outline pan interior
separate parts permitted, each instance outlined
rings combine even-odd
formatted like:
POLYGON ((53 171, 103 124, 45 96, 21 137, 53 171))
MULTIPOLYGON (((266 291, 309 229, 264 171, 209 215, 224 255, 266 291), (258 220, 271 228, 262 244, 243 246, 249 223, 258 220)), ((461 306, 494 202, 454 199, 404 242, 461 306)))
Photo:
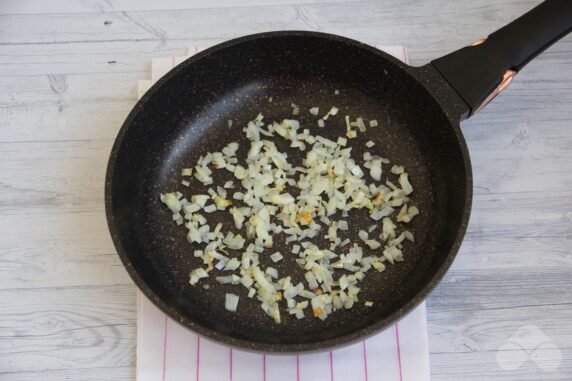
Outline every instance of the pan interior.
MULTIPOLYGON (((201 333, 227 342, 259 349, 308 348, 317 343, 355 339, 362 333, 380 329, 390 322, 387 318, 417 296, 444 263, 456 238, 465 199, 465 175, 461 150, 450 122, 426 91, 395 62, 357 44, 325 38, 304 36, 275 36, 236 43, 206 54, 190 63, 183 64, 138 104, 128 119, 116 149, 110 180, 110 210, 113 234, 123 260, 147 295, 177 320, 201 333), (362 152, 369 151, 406 167, 415 191, 412 197, 421 214, 409 225, 416 238, 416 244, 406 244, 404 262, 388 267, 385 272, 370 271, 361 285, 360 301, 352 310, 335 312, 325 322, 308 317, 300 321, 282 312, 283 324, 276 324, 262 312, 258 301, 247 298, 244 286, 219 286, 212 277, 200 284, 210 284, 209 290, 188 284, 190 270, 199 266, 201 260, 192 256, 196 247, 185 240, 186 229, 175 226, 170 213, 159 201, 159 193, 179 190, 188 197, 196 193, 206 193, 206 188, 193 178, 188 189, 181 185, 180 169, 194 164, 206 152, 220 151, 228 142, 239 141, 241 156, 249 143, 242 134, 242 127, 260 112, 267 122, 293 117, 291 103, 299 105, 301 126, 332 140, 345 135, 344 115, 378 121, 380 125, 350 141, 354 156, 362 164, 362 152), (334 105, 340 109, 339 114, 327 121, 325 128, 318 128, 315 117, 307 111, 316 105, 322 115, 334 105), (231 313, 224 310, 224 295, 227 291, 240 295, 239 311, 231 313), (370 139, 376 146, 369 150, 364 144, 370 139), (374 302, 373 307, 364 307, 365 300, 374 302)), ((271 252, 280 251, 286 258, 275 266, 281 274, 292 273, 294 280, 302 279, 303 273, 288 254, 288 246, 279 238, 271 252)), ((351 217, 348 237, 356 240, 358 231, 376 223, 365 214, 356 213, 351 217)), ((208 216, 211 228, 219 221, 223 223, 223 231, 236 230, 227 212, 216 212, 208 216)), ((288 150, 289 160, 296 162, 306 154, 289 148, 276 139, 279 150, 288 150)), ((228 171, 215 171, 215 185, 230 179, 228 171)), ((264 254, 261 259, 264 266, 272 264, 264 254)))

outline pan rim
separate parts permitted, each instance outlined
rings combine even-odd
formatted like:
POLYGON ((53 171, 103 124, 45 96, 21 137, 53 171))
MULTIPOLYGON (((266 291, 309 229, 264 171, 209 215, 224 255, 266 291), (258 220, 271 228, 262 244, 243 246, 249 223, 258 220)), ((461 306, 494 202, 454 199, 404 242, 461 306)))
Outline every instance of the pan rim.
MULTIPOLYGON (((158 89, 165 83, 195 62, 228 47, 261 39, 277 37, 312 37, 325 39, 349 45, 366 50, 389 61, 403 70, 417 82, 422 83, 412 72, 417 69, 376 48, 353 39, 327 33, 292 30, 259 33, 239 37, 216 45, 194 55, 173 69, 154 84, 133 107, 120 128, 111 150, 105 176, 105 204, 106 218, 111 237, 118 254, 129 275, 141 292, 164 313, 175 321, 199 335, 239 349, 255 352, 272 352, 278 354, 325 351, 337 347, 350 345, 385 330, 412 311, 422 302, 441 280, 448 270, 457 254, 466 231, 470 215, 472 200, 472 173, 469 153, 457 119, 448 114, 450 124, 454 131, 464 164, 466 184, 463 214, 452 246, 442 264, 421 289, 398 310, 372 324, 347 334, 322 341, 297 344, 276 344, 235 338, 203 326, 184 316, 172 308, 155 293, 140 276, 134 267, 124 247, 115 222, 112 205, 113 180, 118 153, 123 145, 125 135, 137 114, 139 109, 143 107, 158 89)), ((429 96, 435 99, 435 95, 428 91, 429 96)))

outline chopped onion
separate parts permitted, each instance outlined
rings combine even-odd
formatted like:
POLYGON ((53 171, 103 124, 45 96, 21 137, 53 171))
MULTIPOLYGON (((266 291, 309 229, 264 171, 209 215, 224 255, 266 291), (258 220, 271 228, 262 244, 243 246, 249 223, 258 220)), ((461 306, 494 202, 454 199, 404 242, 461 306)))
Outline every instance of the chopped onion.
POLYGON ((204 209, 205 212, 208 213, 212 213, 216 211, 217 209, 216 205, 213 204, 206 206, 204 209))
POLYGON ((394 224, 390 218, 386 217, 384 218, 383 219, 382 232, 380 237, 385 241, 389 239, 391 237, 395 237, 396 233, 395 232, 396 225, 394 224))
POLYGON ((408 174, 406 173, 401 173, 399 179, 399 183, 405 195, 408 195, 412 193, 413 191, 413 189, 411 185, 408 180, 408 174))
POLYGON ((368 245, 370 249, 374 250, 379 248, 381 245, 382 244, 375 240, 365 240, 366 245, 368 245))
POLYGON ((291 105, 292 109, 292 114, 294 115, 298 115, 300 111, 298 106, 296 104, 292 103, 291 105))
MULTIPOLYGON (((260 113, 241 130, 251 142, 239 152, 239 142, 228 143, 220 152, 208 152, 199 158, 193 168, 185 168, 180 172, 183 177, 193 176, 198 180, 197 187, 213 185, 213 171, 225 169, 235 180, 229 180, 190 197, 190 202, 179 192, 161 194, 160 198, 170 211, 174 222, 187 228, 187 240, 194 245, 201 245, 201 250, 194 250, 193 257, 204 265, 191 271, 189 281, 192 286, 211 272, 234 271, 232 275, 214 276, 217 283, 244 286, 248 291, 249 298, 255 298, 264 312, 278 324, 283 306, 289 315, 302 319, 306 308, 311 308, 311 316, 324 320, 334 311, 351 308, 358 302, 359 284, 370 270, 384 271, 387 263, 394 264, 403 260, 404 241, 414 242, 413 234, 395 223, 409 223, 420 211, 411 204, 413 188, 403 166, 391 166, 391 174, 398 175, 397 186, 383 176, 382 165, 390 161, 367 151, 362 158, 354 158, 349 140, 357 137, 357 131, 366 133, 366 124, 361 116, 352 121, 345 115, 346 136, 328 138, 312 134, 310 129, 302 129, 298 120, 287 119, 265 123, 260 113), (292 244, 290 252, 297 264, 304 269, 304 281, 294 285, 289 275, 279 279, 278 269, 266 266, 265 256, 275 263, 285 259, 280 252, 269 253, 276 235, 285 235, 284 242, 292 244), (376 231, 377 223, 356 234, 364 244, 367 252, 355 242, 354 232, 350 232, 348 222, 354 209, 366 209, 373 220, 380 221, 379 239, 370 235, 376 231), (222 223, 218 222, 212 231, 201 210, 208 214, 219 210, 228 212, 233 217, 234 229, 244 230, 244 237, 231 229, 225 231, 222 223), (286 141, 286 146, 306 152, 301 162, 294 161, 287 152, 280 151, 276 142, 269 138, 286 141), (320 236, 327 240, 326 247, 319 247, 311 241, 320 236), (364 176, 364 168, 368 170, 371 177, 364 176), (368 250, 376 250, 375 256, 368 250), (307 299, 298 302, 297 297, 307 299), (207 205, 209 198, 214 204, 207 205)), ((225 309, 236 312, 238 295, 225 294, 225 309)), ((333 107, 316 123, 323 128, 327 119, 338 114, 340 109, 333 107)), ((318 116, 320 111, 316 106, 308 108, 311 115, 318 116)), ((301 108, 292 102, 292 114, 297 115, 301 108)), ((365 146, 373 150, 375 142, 368 140, 365 146)), ((191 181, 184 178, 180 184, 191 187, 191 181)), ((378 125, 377 120, 369 120, 370 128, 378 125)), ((366 306, 371 307, 373 302, 365 301, 366 306)))
POLYGON ((404 173, 404 167, 402 166, 394 165, 393 167, 392 165, 391 172, 394 174, 398 175, 404 173))
POLYGON ((194 286, 199 280, 203 278, 207 278, 208 276, 207 272, 202 268, 198 268, 190 272, 190 279, 189 283, 194 286))
POLYGON ((191 201, 194 203, 195 203, 201 207, 199 208, 204 208, 209 198, 209 196, 205 195, 194 195, 191 197, 191 201))
POLYGON ((226 293, 225 296, 225 309, 229 311, 234 312, 238 309, 237 308, 239 301, 239 296, 236 295, 231 293, 226 293))
POLYGON ((362 133, 366 131, 366 127, 362 118, 360 117, 359 116, 356 120, 356 123, 358 128, 362 133))
POLYGON ((234 275, 224 276, 220 276, 215 278, 215 280, 221 284, 231 284, 235 285, 240 283, 240 279, 242 279, 238 276, 233 274, 234 275))
POLYGON ((371 161, 370 175, 374 180, 379 181, 381 180, 382 172, 382 165, 381 160, 377 159, 371 161))
POLYGON ((279 252, 275 252, 274 254, 270 255, 271 260, 276 263, 283 259, 283 257, 281 253, 279 252))

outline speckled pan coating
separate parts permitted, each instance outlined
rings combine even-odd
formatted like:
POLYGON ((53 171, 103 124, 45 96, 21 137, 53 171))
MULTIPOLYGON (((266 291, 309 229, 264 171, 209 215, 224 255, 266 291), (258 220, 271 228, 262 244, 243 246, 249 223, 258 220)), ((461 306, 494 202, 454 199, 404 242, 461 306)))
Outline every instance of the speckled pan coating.
MULTIPOLYGON (((472 178, 468 153, 458 124, 467 112, 466 107, 431 66, 412 68, 376 49, 352 40, 323 33, 288 31, 260 34, 236 39, 203 51, 175 68, 147 92, 130 113, 118 135, 108 164, 105 193, 107 220, 118 253, 131 277, 150 300, 176 321, 202 335, 229 345, 255 351, 288 352, 317 351, 347 344, 378 332, 405 315, 421 302, 440 280, 455 257, 466 228, 471 206, 472 178), (324 322, 309 317, 299 321, 283 313, 283 324, 277 325, 263 313, 257 301, 248 299, 244 286, 221 286, 209 278, 210 290, 188 285, 189 269, 199 266, 200 260, 193 257, 194 247, 186 242, 184 229, 172 223, 169 211, 161 205, 157 194, 178 189, 187 195, 206 192, 194 179, 189 189, 180 185, 180 169, 190 165, 206 152, 218 150, 231 141, 240 141, 242 154, 248 143, 241 133, 241 127, 261 111, 269 122, 291 116, 290 102, 300 105, 302 125, 332 139, 345 133, 344 114, 378 120, 381 126, 351 141, 354 157, 361 158, 367 140, 373 140, 377 146, 370 150, 407 167, 415 192, 412 198, 422 213, 410 224, 418 243, 406 246, 406 261, 390 267, 384 273, 370 272, 362 284, 359 303, 353 309, 334 313, 324 322), (334 105, 340 108, 338 116, 330 119, 324 129, 317 129, 316 118, 306 111, 312 106, 318 106, 323 113, 334 105), (238 311, 232 314, 224 310, 224 293, 230 291, 241 295, 238 311), (375 303, 370 309, 362 304, 367 299, 375 303), (234 120, 234 127, 227 128, 227 119, 234 120)), ((285 254, 285 259, 275 266, 282 273, 294 273, 294 279, 301 279, 303 273, 296 266, 283 241, 277 238, 274 249, 285 254)), ((352 239, 357 231, 374 223, 366 214, 358 214, 350 219, 352 239)), ((233 224, 223 212, 208 216, 223 223, 227 231, 233 224)), ((226 171, 215 171, 215 184, 231 179, 226 171)), ((291 161, 301 160, 302 154, 296 150, 288 150, 291 161)), ((262 256, 263 265, 270 264, 270 259, 262 256)), ((280 142, 279 149, 289 149, 280 142)))

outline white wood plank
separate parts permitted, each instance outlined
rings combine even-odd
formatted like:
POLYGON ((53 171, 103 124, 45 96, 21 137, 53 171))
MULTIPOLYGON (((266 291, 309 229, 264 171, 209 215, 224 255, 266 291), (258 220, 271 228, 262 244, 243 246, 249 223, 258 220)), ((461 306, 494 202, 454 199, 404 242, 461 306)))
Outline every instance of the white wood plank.
POLYGON ((65 287, 83 285, 128 285, 132 284, 116 253, 108 233, 103 210, 95 212, 63 213, 49 212, 41 216, 19 216, 0 215, 0 229, 4 229, 2 244, 2 255, 0 259, 0 289, 5 290, 32 289, 38 287, 65 287))
MULTIPOLYGON (((457 311, 450 309, 432 309, 428 315, 433 379, 443 380, 448 379, 480 380, 484 378, 496 380, 536 380, 543 379, 566 380, 572 372, 571 354, 572 328, 569 323, 569 317, 572 312, 572 303, 562 305, 548 305, 541 308, 530 306, 515 308, 481 309, 466 311, 457 311), (526 326, 535 327, 546 337, 546 341, 555 345, 562 359, 556 369, 547 371, 529 359, 516 369, 508 370, 501 367, 497 358, 499 350, 503 351, 513 335, 526 326)), ((533 335, 519 341, 522 349, 529 355, 544 341, 533 335)), ((523 354, 514 351, 506 354, 515 361, 523 354)), ((550 358, 545 358, 539 362, 546 365, 550 358)))
MULTIPOLYGON (((428 314, 430 339, 429 344, 433 353, 495 351, 505 344, 518 329, 524 326, 532 325, 536 326, 555 344, 562 349, 571 349, 572 331, 570 324, 566 324, 565 316, 569 316, 572 310, 572 302, 560 304, 548 304, 540 307, 533 305, 514 306, 507 308, 500 306, 496 308, 464 309, 453 310, 448 306, 432 306, 432 313, 428 314), (515 320, 517 313, 520 318, 515 320)), ((524 349, 533 349, 539 344, 534 341, 521 343, 524 349)))
POLYGON ((75 14, 13 15, 4 19, 0 26, 0 45, 45 44, 91 42, 96 43, 108 41, 155 41, 162 47, 169 40, 188 39, 191 35, 206 38, 226 39, 245 34, 273 30, 297 28, 332 32, 360 39, 378 41, 382 44, 391 45, 400 44, 404 41, 386 40, 390 36, 406 36, 424 43, 442 43, 449 38, 455 49, 471 42, 480 35, 489 33, 528 10, 540 1, 528 1, 516 2, 508 7, 499 2, 489 1, 481 6, 480 13, 489 16, 485 18, 459 17, 465 12, 474 12, 474 4, 465 3, 461 6, 445 1, 420 2, 404 11, 402 2, 397 0, 382 3, 370 1, 357 3, 348 2, 329 4, 311 4, 300 6, 277 6, 271 4, 255 8, 256 18, 251 7, 228 8, 222 12, 216 8, 147 12, 116 12, 83 14, 79 18, 75 14), (380 33, 377 27, 382 24, 391 34, 380 33), (30 31, 25 36, 19 30, 30 31), (438 6, 440 12, 431 12, 438 6), (427 36, 436 38, 432 42, 427 36))
MULTIPOLYGON (((568 348, 561 349, 563 359, 557 371, 546 372, 541 369, 532 361, 528 360, 520 367, 513 371, 504 370, 499 367, 496 358, 497 354, 496 351, 487 352, 483 351, 472 352, 438 353, 431 356, 431 363, 433 371, 432 381, 444 381, 457 380, 470 381, 495 380, 518 381, 555 380, 567 381, 572 373, 572 367, 570 359, 572 356, 572 350, 568 348)), ((515 359, 520 358, 520 354, 511 354, 515 359)))
POLYGON ((48 3, 40 0, 28 0, 24 1, 14 0, 4 0, 0 7, 0 15, 35 14, 70 13, 99 13, 119 11, 156 11, 190 9, 221 8, 246 7, 252 7, 274 5, 322 4, 353 1, 356 2, 361 0, 243 0, 239 2, 232 0, 219 0, 212 2, 201 0, 189 0, 182 2, 179 0, 166 0, 159 2, 151 0, 115 0, 99 1, 95 0, 85 1, 53 0, 48 3))
POLYGON ((12 372, 4 372, 0 371, 0 375, 3 381, 28 381, 33 380, 52 381, 71 380, 94 381, 99 381, 103 380, 110 381, 116 381, 135 380, 134 366, 130 365, 123 366, 104 366, 98 367, 94 366, 56 369, 47 369, 36 371, 19 370, 12 372))
MULTIPOLYGON (((116 367, 132 366, 135 347, 135 287, 131 285, 116 285, 107 287, 43 288, 14 291, 1 290, 2 310, 0 317, 0 378, 4 380, 4 375, 20 371, 37 372, 61 369, 111 366, 116 367)), ((42 377, 40 372, 36 377, 42 377)))
MULTIPOLYGON (((506 310, 512 308, 516 309, 529 306, 536 307, 539 312, 546 306, 565 304, 572 304, 572 297, 570 293, 547 292, 547 290, 566 290, 571 286, 572 272, 571 267, 557 268, 522 268, 515 266, 512 270, 500 269, 491 269, 487 271, 468 271, 452 270, 445 277, 439 287, 434 290, 428 300, 428 307, 431 312, 443 310, 460 314, 464 311, 476 311, 488 309, 506 310)), ((568 323, 568 328, 572 329, 568 323)))

